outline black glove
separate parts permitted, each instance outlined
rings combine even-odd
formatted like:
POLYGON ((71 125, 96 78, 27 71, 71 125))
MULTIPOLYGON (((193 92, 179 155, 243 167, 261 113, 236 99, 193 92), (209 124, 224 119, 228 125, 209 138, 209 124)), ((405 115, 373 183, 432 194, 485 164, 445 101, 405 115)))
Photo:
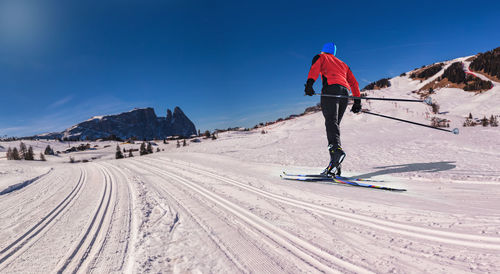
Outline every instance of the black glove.
POLYGON ((308 79, 305 85, 305 94, 309 96, 313 96, 315 93, 314 89, 313 88, 314 80, 312 79, 308 79))
POLYGON ((352 112, 354 113, 358 113, 360 112, 362 108, 361 104, 361 100, 359 99, 354 99, 354 103, 351 109, 352 112))

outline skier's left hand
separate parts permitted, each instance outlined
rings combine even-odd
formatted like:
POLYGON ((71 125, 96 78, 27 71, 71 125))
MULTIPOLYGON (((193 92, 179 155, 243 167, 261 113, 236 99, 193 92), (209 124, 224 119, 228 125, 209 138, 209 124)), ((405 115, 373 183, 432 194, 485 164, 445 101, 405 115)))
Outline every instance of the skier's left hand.
POLYGON ((354 103, 351 109, 352 112, 354 113, 358 113, 360 112, 362 108, 361 104, 361 100, 359 99, 354 99, 354 103))

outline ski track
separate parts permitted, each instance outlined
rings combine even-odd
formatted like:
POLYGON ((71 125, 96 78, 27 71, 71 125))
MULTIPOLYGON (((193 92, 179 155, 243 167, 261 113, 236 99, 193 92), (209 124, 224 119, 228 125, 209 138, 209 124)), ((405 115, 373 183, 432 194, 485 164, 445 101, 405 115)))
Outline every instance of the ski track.
POLYGON ((2 202, 3 206, 0 212, 0 216, 2 216, 6 213, 12 209, 29 204, 35 200, 42 199, 47 200, 57 195, 57 192, 52 192, 49 197, 43 197, 43 193, 45 195, 52 186, 53 185, 44 183, 48 181, 62 180, 62 178, 54 172, 50 172, 50 173, 29 185, 21 189, 7 194, 2 197, 2 202), (27 195, 31 196, 31 199, 19 199, 19 198, 27 195))
MULTIPOLYGON (((483 249, 500 250, 500 238, 466 234, 444 231, 388 221, 353 213, 346 212, 282 196, 272 193, 263 190, 211 172, 206 171, 191 164, 182 163, 180 164, 173 161, 168 161, 168 164, 176 164, 178 167, 188 169, 192 172, 196 172, 230 184, 265 197, 272 200, 307 210, 313 211, 323 215, 343 220, 376 229, 388 232, 426 240, 433 242, 437 242, 456 245, 466 247, 470 247, 483 249)), ((154 159, 151 160, 166 164, 166 162, 154 159)))
POLYGON ((104 243, 104 239, 105 235, 102 231, 103 225, 108 218, 108 227, 110 219, 108 216, 108 210, 110 207, 111 202, 113 198, 113 187, 114 183, 109 173, 105 168, 101 167, 100 169, 104 179, 104 188, 100 202, 96 211, 87 229, 81 239, 73 250, 62 263, 58 267, 57 273, 69 272, 76 273, 82 268, 88 267, 88 257, 94 258, 90 252, 97 253, 93 249, 94 245, 96 242, 102 246, 104 243))
POLYGON ((144 168, 153 169, 157 173, 174 180, 181 184, 185 187, 199 194, 208 200, 214 203, 225 210, 249 225, 254 229, 259 231, 279 245, 293 254, 298 258, 320 271, 327 273, 335 273, 340 270, 358 273, 371 273, 371 271, 364 268, 338 258, 318 247, 302 239, 297 236, 270 223, 258 216, 241 207, 213 192, 212 192, 201 186, 171 172, 161 170, 150 163, 146 163, 142 160, 138 160, 144 168))
POLYGON ((16 258, 15 254, 19 255, 29 247, 30 243, 36 242, 38 238, 42 236, 44 231, 50 229, 50 224, 70 205, 81 192, 83 186, 86 180, 86 172, 82 169, 77 183, 70 193, 54 208, 44 217, 26 232, 0 251, 0 271, 11 263, 16 258))
MULTIPOLYGON (((173 189, 157 184, 148 184, 147 186, 148 190, 155 192, 156 199, 153 195, 148 195, 149 197, 156 201, 157 205, 165 212, 163 216, 154 221, 155 225, 163 218, 165 214, 173 214, 173 209, 177 211, 173 220, 169 227, 169 233, 163 236, 162 242, 173 243, 172 238, 175 231, 174 229, 180 221, 179 212, 183 218, 186 217, 193 221, 198 227, 202 229, 215 246, 226 256, 228 260, 238 268, 240 272, 249 272, 229 250, 229 248, 218 238, 210 227, 201 220, 202 216, 197 215, 185 205, 183 205, 183 202, 177 198, 171 193, 173 189), (177 204, 176 205, 170 204, 165 205, 160 201, 166 198, 168 202, 177 204)), ((156 250, 147 250, 148 258, 162 256, 162 254, 155 254, 156 250)), ((143 262, 141 265, 141 272, 147 272, 150 270, 147 267, 150 262, 143 262)), ((125 165, 128 169, 137 171, 138 170, 136 166, 129 165, 125 165)), ((144 228, 139 228, 139 233, 147 233, 144 228)), ((143 225, 151 221, 148 217, 143 221, 143 225)), ((166 250, 162 250, 162 252, 167 251, 168 256, 168 245, 166 250)), ((190 195, 186 193, 182 195, 190 195)), ((145 243, 139 243, 143 245, 145 243)))
MULTIPOLYGON (((122 230, 119 226, 116 228, 120 229, 120 233, 118 237, 119 241, 126 241, 125 246, 123 251, 123 255, 120 261, 119 266, 116 270, 119 272, 123 272, 127 262, 127 258, 134 258, 130 253, 133 249, 133 245, 132 238, 133 240, 132 229, 134 220, 133 219, 132 211, 135 199, 132 198, 132 192, 130 188, 130 183, 127 179, 126 174, 120 169, 108 163, 103 163, 103 166, 110 168, 109 171, 114 170, 122 175, 122 179, 123 178, 126 185, 126 195, 122 196, 122 199, 126 199, 126 205, 127 205, 125 219, 122 223, 126 226, 126 230, 122 230)), ((111 222, 104 244, 101 246, 103 247, 106 246, 106 243, 110 237, 109 236, 111 229, 116 221, 114 217, 118 203, 116 203, 113 210, 113 214, 112 218, 114 222, 111 222)), ((96 268, 97 263, 97 258, 92 265, 96 268)), ((101 247, 100 254, 104 250, 101 247)), ((106 262, 102 262, 103 265, 106 265, 106 262)), ((103 256, 98 256, 98 258, 103 258, 103 256)), ((112 257, 115 257, 114 253, 112 257)), ((105 271, 109 273, 111 271, 105 271)), ((117 179, 115 181, 119 182, 117 179)))

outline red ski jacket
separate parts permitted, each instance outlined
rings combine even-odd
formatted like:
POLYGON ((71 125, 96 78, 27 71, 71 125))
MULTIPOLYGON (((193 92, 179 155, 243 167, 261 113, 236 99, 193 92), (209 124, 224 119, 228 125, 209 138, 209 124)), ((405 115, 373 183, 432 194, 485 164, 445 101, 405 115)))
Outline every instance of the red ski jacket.
POLYGON ((341 85, 351 90, 353 96, 360 97, 360 92, 358 83, 349 67, 343 62, 331 54, 324 53, 316 55, 313 59, 313 61, 307 78, 316 81, 320 73, 322 76, 323 86, 337 84, 341 85))

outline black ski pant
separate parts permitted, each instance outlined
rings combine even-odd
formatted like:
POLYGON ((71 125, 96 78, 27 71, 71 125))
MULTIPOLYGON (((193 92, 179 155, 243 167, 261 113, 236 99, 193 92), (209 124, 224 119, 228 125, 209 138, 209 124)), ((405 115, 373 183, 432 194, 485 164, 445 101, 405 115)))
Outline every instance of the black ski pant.
MULTIPOLYGON (((341 146, 340 135, 340 130, 339 126, 342 118, 347 107, 348 102, 348 98, 337 98, 321 96, 321 106, 323 115, 325 119, 325 123, 327 136, 329 145, 332 145, 336 148, 341 146)), ((341 85, 336 84, 332 85, 328 85, 322 89, 322 94, 339 95, 348 95, 348 89, 341 85)))

